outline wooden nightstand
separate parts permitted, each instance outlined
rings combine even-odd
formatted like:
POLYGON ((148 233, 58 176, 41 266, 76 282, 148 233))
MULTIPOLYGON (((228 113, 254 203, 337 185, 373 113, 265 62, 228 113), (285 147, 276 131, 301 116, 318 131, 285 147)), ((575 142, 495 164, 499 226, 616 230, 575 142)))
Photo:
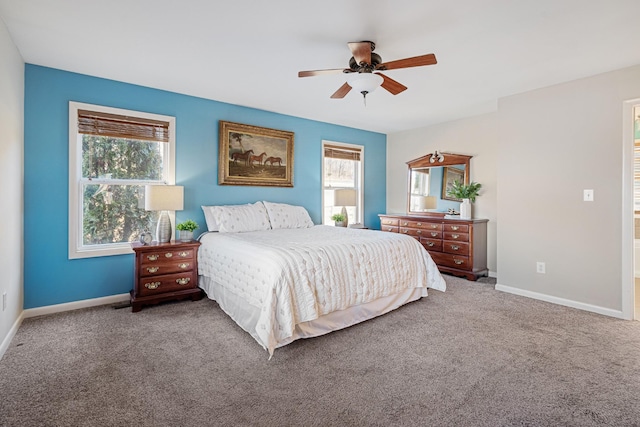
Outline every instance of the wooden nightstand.
POLYGON ((173 242, 167 243, 154 243, 147 245, 139 243, 132 243, 132 248, 135 252, 134 288, 131 292, 131 304, 133 313, 140 311, 143 305, 156 304, 163 301, 190 298, 194 301, 201 299, 203 295, 197 285, 198 274, 197 261, 197 253, 200 242, 195 241, 185 242, 173 242))

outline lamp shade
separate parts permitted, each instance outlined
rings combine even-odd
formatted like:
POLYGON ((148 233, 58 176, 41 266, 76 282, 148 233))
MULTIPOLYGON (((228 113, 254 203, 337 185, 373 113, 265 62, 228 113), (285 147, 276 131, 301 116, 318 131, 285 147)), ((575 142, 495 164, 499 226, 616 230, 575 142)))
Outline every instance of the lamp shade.
POLYGON ((361 93, 364 92, 369 93, 373 91, 383 83, 383 79, 380 75, 371 73, 364 72, 362 73, 354 73, 350 76, 348 78, 347 82, 352 88, 361 93))
POLYGON ((334 191, 334 206, 356 206, 356 189, 339 189, 334 191))
POLYGON ((145 210, 150 211, 168 211, 183 210, 183 186, 165 185, 147 185, 145 188, 145 210))
POLYGON ((435 209, 437 206, 437 200, 435 196, 420 196, 418 199, 418 209, 422 211, 424 211, 430 209, 435 209))

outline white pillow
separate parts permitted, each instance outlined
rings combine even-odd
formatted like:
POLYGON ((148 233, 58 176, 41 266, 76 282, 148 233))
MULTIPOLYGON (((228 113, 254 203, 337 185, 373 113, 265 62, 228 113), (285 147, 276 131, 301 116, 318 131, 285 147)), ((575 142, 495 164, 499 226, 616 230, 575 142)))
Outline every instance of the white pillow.
POLYGON ((275 203, 264 201, 264 205, 266 209, 271 224, 271 228, 276 229, 308 228, 314 226, 314 224, 305 208, 301 206, 297 206, 279 203, 275 203))
POLYGON ((266 210, 262 202, 257 202, 253 204, 221 206, 210 206, 214 222, 217 227, 217 231, 222 233, 245 232, 263 230, 267 230, 271 228, 269 218, 266 210))
POLYGON ((214 232, 219 230, 219 226, 215 218, 214 213, 214 208, 217 206, 201 206, 202 210, 203 210, 208 230, 214 232))

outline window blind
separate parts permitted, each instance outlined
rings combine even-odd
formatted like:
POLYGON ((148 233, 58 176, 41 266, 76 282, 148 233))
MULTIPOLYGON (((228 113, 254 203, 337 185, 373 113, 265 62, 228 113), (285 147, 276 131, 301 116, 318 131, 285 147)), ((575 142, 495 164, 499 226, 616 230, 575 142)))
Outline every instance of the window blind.
POLYGON ((357 148, 352 148, 348 147, 327 145, 325 143, 324 150, 324 157, 338 159, 360 161, 361 159, 361 149, 357 148))
POLYGON ((151 119, 146 119, 85 110, 78 110, 78 132, 82 134, 120 138, 144 140, 164 142, 169 142, 169 122, 160 121, 151 119))

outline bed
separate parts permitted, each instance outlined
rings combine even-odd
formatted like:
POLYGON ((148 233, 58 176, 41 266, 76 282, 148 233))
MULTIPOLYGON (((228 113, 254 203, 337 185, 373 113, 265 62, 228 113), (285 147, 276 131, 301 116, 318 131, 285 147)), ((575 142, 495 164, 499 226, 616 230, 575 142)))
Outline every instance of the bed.
POLYGON ((314 225, 303 207, 258 201, 254 204, 230 206, 203 206, 209 231, 199 237, 201 244, 198 254, 199 286, 243 329, 273 356, 274 350, 300 338, 309 338, 347 327, 383 314, 427 295, 427 288, 445 291, 446 285, 435 264, 421 244, 411 236, 370 230, 314 225))

